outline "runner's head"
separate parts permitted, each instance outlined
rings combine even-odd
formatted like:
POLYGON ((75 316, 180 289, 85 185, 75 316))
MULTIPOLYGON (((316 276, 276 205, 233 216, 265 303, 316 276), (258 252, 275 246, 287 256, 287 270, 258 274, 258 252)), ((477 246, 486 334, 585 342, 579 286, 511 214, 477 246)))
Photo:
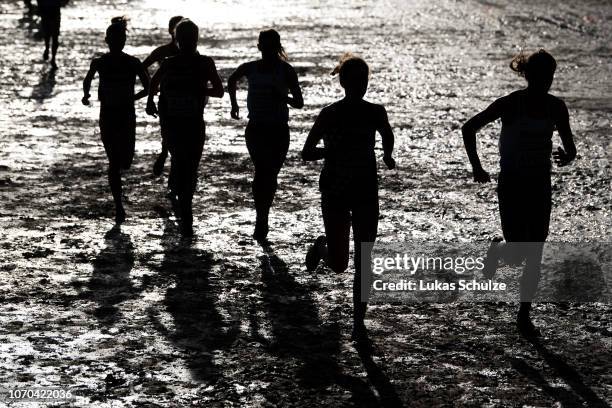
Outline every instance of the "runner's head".
POLYGON ((516 72, 525 77, 528 83, 528 88, 535 91, 547 93, 552 85, 557 64, 553 56, 545 50, 542 49, 530 55, 526 55, 522 53, 513 58, 510 64, 511 69, 516 72))
POLYGON ((260 32, 258 42, 258 48, 261 52, 264 59, 277 59, 285 61, 289 59, 281 43, 281 39, 279 33, 273 29, 268 29, 260 32))
POLYGON ((106 32, 106 36, 105 40, 109 47, 110 51, 120 51, 124 48, 126 41, 127 25, 128 19, 125 17, 116 17, 111 20, 112 24, 107 28, 106 32))
POLYGON ((189 54, 193 53, 197 50, 197 46, 199 34, 199 30, 196 24, 188 19, 182 19, 177 25, 175 31, 175 37, 179 48, 181 52, 189 54))
POLYGON ((180 22, 180 21, 184 19, 182 16, 174 16, 169 20, 168 27, 168 28, 169 33, 174 41, 175 38, 175 31, 176 27, 180 22))
POLYGON ((366 62, 361 58, 349 53, 342 56, 339 63, 336 68, 332 71, 332 75, 339 74, 340 84, 345 90, 345 94, 349 97, 361 99, 365 95, 368 86, 370 69, 366 62))

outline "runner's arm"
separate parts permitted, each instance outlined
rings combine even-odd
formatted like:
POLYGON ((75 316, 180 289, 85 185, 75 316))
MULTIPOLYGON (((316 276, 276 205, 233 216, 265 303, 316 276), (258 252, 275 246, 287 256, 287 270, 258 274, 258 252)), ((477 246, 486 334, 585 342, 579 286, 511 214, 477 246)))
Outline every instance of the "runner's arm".
POLYGON ((564 148, 559 147, 553 154, 554 160, 558 166, 562 167, 571 163, 575 158, 577 153, 571 128, 569 118, 569 113, 566 104, 561 100, 559 100, 558 117, 556 121, 557 130, 561 139, 564 148))
POLYGON ((98 59, 93 59, 90 65, 89 70, 86 75, 83 82, 83 94, 82 103, 85 105, 89 105, 89 98, 91 97, 90 92, 92 82, 98 69, 98 59))
POLYGON ((157 48, 152 51, 150 55, 146 57, 144 61, 141 63, 144 65, 145 69, 147 69, 154 64, 159 61, 159 48, 157 48))
POLYGON ((501 117, 504 111, 506 98, 500 98, 494 102, 486 109, 467 121, 462 128, 462 134, 465 148, 474 173, 474 180, 481 183, 490 181, 490 176, 482 167, 477 151, 476 136, 477 131, 486 125, 496 120, 501 117))
POLYGON ((227 90, 229 94, 231 103, 231 117, 235 119, 239 119, 239 108, 236 97, 237 83, 240 79, 246 75, 247 69, 247 64, 242 64, 231 74, 228 80, 227 90))
POLYGON ((213 88, 206 88, 206 95, 211 97, 222 98, 224 94, 223 84, 216 68, 213 58, 208 58, 208 73, 207 77, 209 78, 213 88))
POLYGON ((325 148, 317 147, 317 146, 323 137, 325 126, 325 111, 322 111, 317 118, 306 140, 302 151, 301 156, 304 161, 316 161, 325 158, 325 148))
POLYGON ((137 63, 137 74, 142 84, 144 89, 137 93, 134 98, 136 101, 148 95, 149 91, 150 78, 143 63, 139 61, 137 63))
POLYGON ((161 66, 154 75, 151 79, 148 90, 148 95, 146 111, 147 114, 155 117, 158 113, 157 107, 154 101, 154 96, 158 93, 161 81, 161 79, 165 73, 166 69, 166 65, 162 64, 161 66))
POLYGON ((291 93, 291 97, 288 97, 287 101, 288 105, 294 108, 299 109, 303 108, 304 104, 302 92, 299 83, 298 76, 293 67, 289 65, 288 67, 288 71, 289 89, 291 93))
POLYGON ((395 161, 392 156, 395 140, 394 136, 393 131, 389 122, 387 113, 385 108, 381 106, 381 116, 379 128, 377 129, 380 134, 382 139, 383 151, 384 153, 383 160, 387 166, 390 170, 395 168, 395 161))

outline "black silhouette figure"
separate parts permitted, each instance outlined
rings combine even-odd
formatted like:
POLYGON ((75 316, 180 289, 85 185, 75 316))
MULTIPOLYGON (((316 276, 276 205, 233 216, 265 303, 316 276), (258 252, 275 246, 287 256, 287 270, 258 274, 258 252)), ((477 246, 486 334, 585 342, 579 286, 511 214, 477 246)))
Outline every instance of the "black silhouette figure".
POLYGON ((260 32, 258 46, 262 55, 261 59, 240 65, 230 77, 228 81, 228 90, 231 100, 231 117, 239 120, 239 108, 236 98, 237 81, 246 76, 248 83, 247 105, 249 113, 249 120, 245 134, 247 147, 255 168, 252 188, 256 211, 256 222, 253 237, 260 242, 265 242, 269 231, 268 222, 269 214, 277 188, 277 179, 286 157, 289 146, 289 106, 299 109, 303 108, 303 99, 296 72, 287 61, 287 56, 281 44, 280 34, 273 29, 260 32))
POLYGON ((89 105, 91 82, 97 72, 99 76, 98 97, 100 101, 100 118, 99 122, 102 141, 109 161, 108 178, 116 209, 115 221, 119 224, 125 221, 126 214, 122 202, 122 193, 121 172, 129 169, 133 160, 135 144, 136 119, 134 101, 148 95, 149 78, 143 65, 138 59, 122 52, 126 42, 127 20, 120 17, 106 29, 106 41, 110 51, 102 56, 93 60, 83 83, 84 96, 81 102, 85 105, 89 105), (135 95, 134 91, 136 76, 140 79, 144 89, 135 95))
POLYGON ((36 40, 42 38, 42 34, 40 31, 39 21, 35 18, 36 12, 36 6, 35 8, 30 0, 25 0, 24 3, 26 9, 22 17, 18 21, 19 27, 27 30, 29 35, 33 36, 36 40))
POLYGON ((368 340, 364 320, 367 304, 363 299, 369 291, 369 286, 362 286, 362 278, 369 282, 371 249, 377 235, 379 208, 376 158, 374 149, 376 132, 381 133, 384 153, 383 159, 389 170, 395 168, 395 162, 392 156, 394 136, 384 107, 363 100, 369 82, 369 68, 365 61, 358 57, 346 55, 334 72, 339 72, 341 86, 345 89, 345 97, 322 110, 308 136, 302 152, 302 158, 307 161, 325 159, 320 179, 321 202, 325 231, 325 237, 319 237, 307 254, 307 269, 314 270, 322 257, 326 257, 328 266, 335 272, 340 273, 347 269, 349 256, 349 235, 352 224, 355 247, 355 276, 353 290, 354 312, 354 323, 353 338, 358 341, 368 340), (322 139, 324 143, 324 148, 316 146, 322 139), (369 270, 362 270, 365 265, 369 270))
POLYGON ((34 7, 31 0, 24 0, 24 4, 27 10, 27 14, 31 17, 34 13, 34 7))
MULTIPOLYGON (((61 20, 61 7, 65 6, 68 2, 68 0, 37 0, 38 6, 38 12, 41 18, 41 27, 44 37, 45 49, 43 54, 43 58, 46 62, 49 58, 49 50, 51 45, 51 66, 55 69, 57 68, 56 57, 59 46, 59 40, 61 20)), ((31 9, 31 1, 27 8, 31 9)))
POLYGON ((462 129, 464 143, 473 171, 474 182, 483 183, 490 182, 490 176, 482 167, 476 150, 476 132, 485 125, 501 118, 502 126, 499 144, 501 170, 498 181, 499 208, 503 234, 508 245, 493 243, 489 251, 485 276, 492 277, 499 257, 503 257, 510 265, 526 261, 520 285, 521 301, 517 322, 519 331, 526 336, 538 336, 538 331, 530 320, 531 302, 535 294, 540 277, 541 260, 544 241, 548 237, 551 206, 551 153, 558 166, 566 166, 574 160, 576 153, 566 105, 562 100, 548 93, 553 81, 556 65, 555 59, 547 51, 541 50, 527 57, 522 54, 512 59, 511 68, 525 77, 528 84, 527 88, 516 91, 497 100, 485 110, 466 122, 462 129), (564 145, 552 153, 552 136, 556 128, 564 145))
MULTIPOLYGON (((175 36, 175 29, 178 24, 184 18, 181 16, 174 16, 169 20, 168 31, 171 37, 170 42, 157 48, 143 61, 143 65, 148 69, 151 65, 157 64, 160 66, 165 59, 178 55, 179 51, 175 36)), ((154 175, 159 176, 161 175, 168 155, 168 149, 165 132, 165 130, 162 126, 161 130, 162 142, 162 150, 154 163, 153 170, 154 175)), ((168 188, 170 197, 176 197, 176 182, 174 175, 171 168, 168 181, 168 188)))
POLYGON ((186 236, 193 236, 192 200, 196 189, 199 163, 201 158, 205 137, 205 123, 203 118, 206 96, 222 98, 224 92, 222 83, 212 58, 200 55, 197 50, 199 31, 197 26, 192 21, 184 19, 176 27, 176 38, 180 51, 178 55, 164 60, 152 80, 147 107, 147 113, 156 117, 158 110, 153 97, 160 88, 159 109, 161 126, 166 129, 166 139, 171 156, 173 172, 176 172, 176 184, 181 221, 181 232, 186 236), (212 83, 212 89, 207 85, 212 83))

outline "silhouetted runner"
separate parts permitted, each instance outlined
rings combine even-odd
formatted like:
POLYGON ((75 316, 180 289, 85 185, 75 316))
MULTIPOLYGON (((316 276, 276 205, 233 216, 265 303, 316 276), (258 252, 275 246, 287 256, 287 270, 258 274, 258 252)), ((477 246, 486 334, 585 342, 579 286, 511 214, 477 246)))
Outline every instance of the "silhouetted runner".
POLYGON ((213 60, 209 57, 200 55, 197 50, 199 31, 197 26, 192 21, 185 19, 176 26, 176 38, 179 48, 179 55, 164 60, 152 80, 147 107, 147 114, 156 115, 158 110, 154 102, 154 96, 160 88, 159 109, 161 126, 166 129, 166 139, 171 156, 173 172, 176 172, 178 202, 180 211, 182 235, 193 236, 193 224, 192 201, 197 185, 198 168, 202 153, 205 137, 205 123, 203 118, 206 96, 222 98, 224 92, 222 83, 213 60))
POLYGON ((59 40, 61 20, 61 8, 67 4, 69 0, 37 0, 38 8, 38 13, 41 18, 41 27, 44 39, 45 47, 43 58, 46 62, 49 58, 49 49, 51 44, 51 64, 54 69, 57 69, 56 56, 59 45, 59 40))
POLYGON ((278 185, 277 179, 286 157, 289 146, 289 106, 299 109, 303 108, 303 99, 296 72, 287 61, 287 56, 281 44, 280 36, 274 29, 260 32, 258 47, 262 55, 261 59, 240 65, 230 77, 228 81, 228 90, 232 103, 231 117, 239 120, 239 108, 236 98, 236 85, 241 78, 246 77, 248 81, 247 105, 249 113, 249 120, 245 133, 246 144, 255 169, 252 189, 256 210, 256 220, 253 238, 260 242, 265 242, 269 231, 268 220, 270 211, 278 185))
MULTIPOLYGON (((183 18, 182 16, 174 16, 169 20, 168 27, 168 31, 171 37, 170 42, 155 49, 143 62, 146 69, 155 64, 161 65, 164 60, 170 57, 178 55, 179 49, 175 37, 175 29, 177 25, 183 18)), ((168 153, 168 149, 165 134, 165 130, 162 126, 161 130, 162 142, 162 150, 154 163, 153 170, 154 175, 159 176, 162 174, 165 163, 168 153)), ((174 179, 174 175, 171 168, 169 175, 168 182, 168 194, 172 197, 176 197, 176 182, 174 179)))
POLYGON ((504 238, 509 245, 493 243, 489 251, 485 276, 492 277, 497 265, 497 258, 502 257, 514 264, 526 261, 520 284, 521 304, 517 321, 519 331, 526 336, 538 336, 538 331, 530 320, 531 303, 539 283, 543 245, 548 235, 551 209, 551 152, 557 165, 564 166, 574 160, 576 153, 566 105, 562 100, 548 93, 552 84, 557 63, 547 51, 541 50, 527 57, 522 54, 514 58, 510 65, 512 69, 525 77, 528 85, 526 89, 516 91, 495 101, 485 110, 466 122, 462 129, 464 143, 473 171, 474 181, 481 183, 490 182, 490 176, 481 166, 476 147, 476 131, 501 117, 502 127, 499 143, 500 165, 498 184, 499 209, 504 238), (552 153, 552 136, 556 128, 564 145, 552 153), (511 243, 531 243, 515 245, 511 243))
POLYGON ((102 140, 109 162, 108 177, 116 209, 115 219, 118 224, 124 222, 126 216, 122 201, 122 193, 121 172, 130 168, 134 156, 136 121, 134 101, 148 95, 149 81, 148 74, 139 59, 122 52, 126 42, 127 20, 115 18, 113 23, 107 28, 105 39, 110 51, 102 56, 93 60, 83 83, 84 96, 81 102, 85 105, 89 105, 91 83, 96 73, 99 74, 98 96, 100 103, 100 117, 99 122, 102 140), (145 89, 137 94, 133 93, 137 76, 145 89))
POLYGON ((34 13, 34 8, 31 0, 24 0, 24 4, 27 10, 27 14, 31 17, 34 13))
POLYGON ((306 260, 308 270, 314 270, 321 258, 325 258, 329 267, 336 273, 344 272, 348 266, 350 230, 352 225, 353 230, 355 275, 353 289, 354 313, 353 339, 360 342, 368 339, 364 321, 367 303, 362 301, 362 294, 368 291, 370 287, 362 287, 362 275, 369 283, 371 270, 362 271, 362 259, 366 259, 363 265, 370 265, 372 247, 377 235, 379 208, 375 138, 377 130, 381 135, 384 153, 383 160, 389 170, 395 168, 395 162, 392 156, 394 136, 384 107, 363 100, 369 81, 369 66, 360 58, 348 55, 344 57, 335 72, 339 73, 341 84, 345 91, 345 97, 322 110, 308 136, 302 152, 302 158, 307 161, 325 159, 320 178, 321 204, 326 236, 319 237, 313 246, 309 249, 306 260), (322 139, 324 144, 323 148, 316 146, 322 139))

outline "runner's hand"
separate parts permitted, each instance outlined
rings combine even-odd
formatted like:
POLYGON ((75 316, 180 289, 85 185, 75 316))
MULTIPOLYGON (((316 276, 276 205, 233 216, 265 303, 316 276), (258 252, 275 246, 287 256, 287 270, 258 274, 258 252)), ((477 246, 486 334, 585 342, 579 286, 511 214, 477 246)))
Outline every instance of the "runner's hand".
POLYGON ((239 112, 239 108, 237 105, 233 105, 231 109, 231 118, 236 119, 236 120, 240 119, 239 112))
POLYGON ((384 155, 383 160, 388 169, 391 170, 395 169, 396 165, 396 163, 392 156, 388 155, 390 156, 385 156, 384 155))
POLYGON ((567 165, 572 162, 573 158, 572 158, 565 152, 563 148, 559 147, 558 147, 557 151, 556 151, 552 153, 554 161, 559 167, 563 167, 567 165))
POLYGON ((83 105, 88 106, 90 105, 89 96, 84 96, 81 101, 83 105))
POLYGON ((487 183, 491 181, 491 179, 489 173, 484 170, 484 169, 480 167, 481 168, 475 168, 473 169, 473 173, 474 181, 478 183, 487 183))

